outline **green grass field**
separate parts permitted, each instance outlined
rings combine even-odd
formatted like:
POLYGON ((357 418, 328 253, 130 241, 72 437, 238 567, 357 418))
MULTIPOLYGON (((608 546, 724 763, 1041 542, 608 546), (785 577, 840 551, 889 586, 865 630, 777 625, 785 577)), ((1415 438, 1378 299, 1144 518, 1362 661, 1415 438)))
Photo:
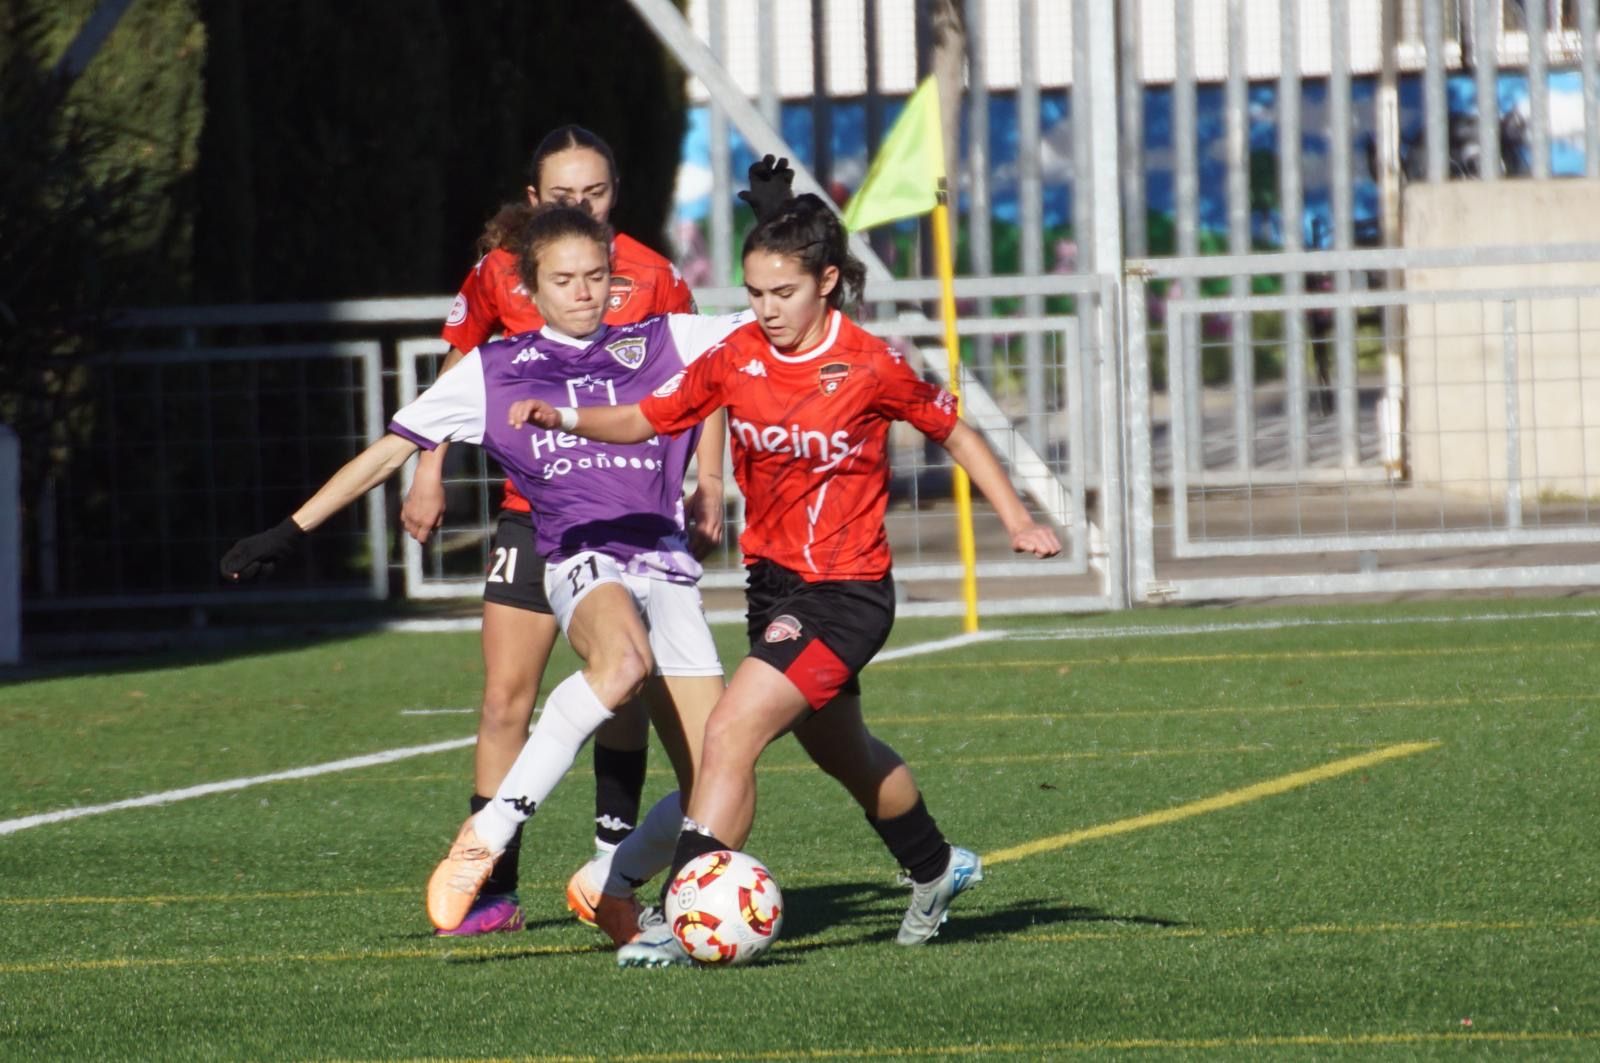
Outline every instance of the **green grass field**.
MULTIPOLYGON (((924 949, 892 942, 907 894, 861 813, 786 740, 763 759, 758 823, 748 848, 769 863, 789 902, 784 936, 758 966, 734 970, 617 970, 600 935, 566 916, 561 886, 588 852, 592 791, 586 759, 531 823, 522 860, 526 931, 451 942, 429 936, 421 887, 461 820, 470 783, 470 747, 29 826, 27 817, 470 737, 471 713, 402 714, 476 706, 481 676, 476 634, 387 634, 265 646, 207 657, 124 660, 16 679, 0 690, 0 1058, 96 1059, 867 1059, 1600 1058, 1600 739, 1594 729, 1600 662, 1596 604, 1521 600, 1312 610, 1166 610, 1090 618, 1019 618, 986 625, 1009 636, 877 663, 864 674, 870 724, 908 758, 948 836, 986 854, 987 881, 958 901, 943 934, 924 949)), ((891 649, 952 637, 955 621, 902 621, 891 649)), ((646 801, 670 786, 665 757, 655 756, 646 801)), ((725 662, 739 658, 738 632, 719 630, 725 662)))

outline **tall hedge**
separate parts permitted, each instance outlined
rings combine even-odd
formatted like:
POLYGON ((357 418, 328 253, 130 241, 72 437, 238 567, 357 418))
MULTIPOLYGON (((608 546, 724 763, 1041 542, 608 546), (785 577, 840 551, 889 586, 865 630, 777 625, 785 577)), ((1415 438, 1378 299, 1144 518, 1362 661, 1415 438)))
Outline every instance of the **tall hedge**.
POLYGON ((587 125, 613 143, 626 183, 615 222, 641 239, 661 247, 685 121, 683 76, 623 0, 595 0, 582 4, 531 4, 523 0, 480 0, 463 6, 438 0, 279 0, 271 4, 202 0, 213 43, 206 74, 208 112, 200 172, 198 272, 207 299, 313 299, 441 292, 453 289, 467 268, 482 224, 500 202, 521 195, 530 149, 549 128, 571 121, 587 125))

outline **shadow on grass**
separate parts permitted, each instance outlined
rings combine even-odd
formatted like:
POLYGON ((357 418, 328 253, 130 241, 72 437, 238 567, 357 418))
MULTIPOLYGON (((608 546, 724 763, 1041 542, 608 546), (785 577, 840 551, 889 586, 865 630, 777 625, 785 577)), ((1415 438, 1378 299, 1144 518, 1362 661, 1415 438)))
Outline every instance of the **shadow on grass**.
MULTIPOLYGON (((851 946, 877 940, 892 940, 898 929, 900 912, 909 895, 907 887, 886 883, 855 882, 787 889, 784 934, 791 952, 851 946), (854 925, 871 929, 867 932, 844 939, 805 941, 808 937, 854 925)), ((1183 922, 1150 915, 1110 913, 1099 909, 1065 904, 1056 899, 1036 898, 1016 901, 999 908, 983 907, 976 896, 952 907, 952 918, 940 929, 939 939, 947 941, 1004 937, 1061 925, 1107 923, 1166 927, 1183 926, 1183 922)))
MULTIPOLYGON (((894 941, 908 888, 891 883, 857 881, 786 890, 782 949, 762 957, 763 967, 803 962, 808 953, 894 941)), ((1065 904, 1053 898, 1031 898, 1013 902, 999 908, 983 907, 977 897, 969 897, 952 908, 952 917, 939 931, 940 942, 971 941, 1009 937, 1072 925, 1119 924, 1160 927, 1183 927, 1185 922, 1151 915, 1113 913, 1094 908, 1065 904)), ((497 942, 513 946, 490 950, 440 953, 445 962, 462 964, 519 961, 565 955, 613 952, 612 946, 597 937, 590 944, 531 944, 524 934, 570 929, 571 918, 528 920, 522 933, 490 936, 497 942)), ((406 937, 438 942, 442 945, 485 939, 442 938, 426 933, 406 937)))

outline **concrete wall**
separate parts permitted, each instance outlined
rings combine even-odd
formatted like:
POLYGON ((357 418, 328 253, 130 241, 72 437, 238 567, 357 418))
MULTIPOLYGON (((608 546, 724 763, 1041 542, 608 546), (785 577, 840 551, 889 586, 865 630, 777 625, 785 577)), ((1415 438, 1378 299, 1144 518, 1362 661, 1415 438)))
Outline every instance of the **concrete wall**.
MULTIPOLYGON (((1502 501, 1509 481, 1503 298, 1533 287, 1600 286, 1600 262, 1579 264, 1406 271, 1405 286, 1410 291, 1487 291, 1493 293, 1465 301, 1414 305, 1406 313, 1406 459, 1414 482, 1502 501)), ((1516 379, 1522 499, 1527 503, 1537 498, 1600 498, 1600 297, 1515 300, 1516 379)), ((1409 248, 1600 242, 1600 181, 1568 179, 1537 181, 1520 179, 1495 182, 1465 181, 1407 186, 1403 204, 1403 242, 1409 248)))

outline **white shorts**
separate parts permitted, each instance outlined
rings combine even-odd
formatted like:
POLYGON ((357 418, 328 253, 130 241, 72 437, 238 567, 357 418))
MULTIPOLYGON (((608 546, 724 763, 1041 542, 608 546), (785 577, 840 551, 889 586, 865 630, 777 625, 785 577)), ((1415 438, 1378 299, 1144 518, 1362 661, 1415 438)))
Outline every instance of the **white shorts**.
POLYGON ((611 556, 586 550, 558 564, 546 566, 543 587, 564 634, 579 603, 596 587, 609 583, 622 584, 630 593, 648 633, 657 673, 668 676, 723 676, 723 668, 705 618, 700 592, 696 585, 671 582, 628 573, 611 556))

